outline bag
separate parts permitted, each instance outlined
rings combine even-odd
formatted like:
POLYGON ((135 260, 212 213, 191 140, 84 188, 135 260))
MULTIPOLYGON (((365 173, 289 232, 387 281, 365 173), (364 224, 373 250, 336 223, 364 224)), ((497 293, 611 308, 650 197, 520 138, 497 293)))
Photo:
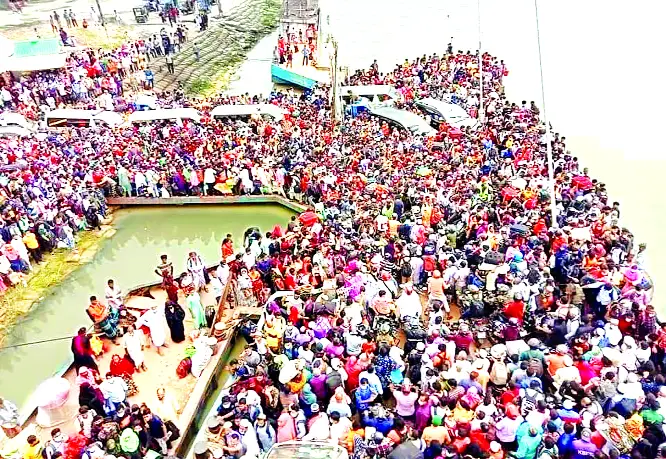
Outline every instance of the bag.
POLYGON ((529 235, 530 233, 530 229, 525 225, 519 224, 515 224, 510 226, 510 233, 512 236, 516 235, 525 237, 529 235))
POLYGON ((427 331, 422 327, 418 325, 406 325, 404 328, 405 334, 407 339, 414 340, 425 340, 427 337, 427 331))
POLYGON ((423 259, 424 264, 423 265, 423 269, 427 272, 433 272, 436 268, 436 263, 433 257, 431 256, 424 256, 423 259))
POLYGON ((489 376, 490 380, 494 385, 499 386, 503 386, 507 384, 508 380, 508 371, 505 362, 501 361, 497 361, 493 363, 489 376))
POLYGON ((531 411, 535 410, 537 405, 537 400, 535 395, 530 395, 530 390, 525 390, 525 394, 522 398, 521 403, 521 415, 524 417, 531 411))
POLYGON ((536 376, 541 377, 543 374, 543 362, 541 358, 537 358, 532 356, 532 351, 528 352, 529 357, 527 361, 528 365, 528 369, 532 369, 535 372, 536 376))
POLYGON ((176 372, 177 376, 181 379, 185 378, 190 372, 191 371, 192 363, 191 358, 187 357, 180 362, 176 370, 176 372))
POLYGON ((180 436, 180 431, 176 425, 170 420, 169 420, 164 423, 170 443, 172 441, 174 441, 181 437, 180 436))
POLYGON ((44 446, 41 451, 41 457, 44 459, 51 459, 57 451, 55 447, 49 439, 44 446))
POLYGON ((490 251, 485 254, 484 262, 493 265, 500 265, 502 264, 504 260, 504 256, 502 253, 495 251, 490 251))

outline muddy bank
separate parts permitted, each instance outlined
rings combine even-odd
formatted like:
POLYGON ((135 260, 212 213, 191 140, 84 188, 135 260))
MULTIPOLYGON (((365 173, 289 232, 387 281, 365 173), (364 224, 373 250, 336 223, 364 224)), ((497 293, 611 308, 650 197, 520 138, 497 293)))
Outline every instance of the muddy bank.
POLYGON ((26 277, 22 283, 8 289, 0 299, 0 346, 14 326, 18 324, 21 318, 29 312, 33 306, 47 296, 51 288, 57 285, 82 265, 91 261, 98 250, 103 240, 110 237, 115 233, 115 229, 110 224, 112 220, 112 215, 100 231, 86 231, 78 234, 75 250, 63 249, 58 249, 51 253, 45 255, 41 264, 33 264, 33 270, 26 277))

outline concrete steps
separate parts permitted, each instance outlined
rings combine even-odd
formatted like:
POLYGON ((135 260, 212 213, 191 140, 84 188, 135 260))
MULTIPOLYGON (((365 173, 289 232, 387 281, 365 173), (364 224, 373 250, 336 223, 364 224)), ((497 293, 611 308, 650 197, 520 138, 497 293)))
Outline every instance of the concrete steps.
POLYGON ((155 80, 155 89, 159 91, 172 90, 176 88, 179 81, 186 88, 195 81, 210 81, 211 85, 216 85, 218 76, 241 61, 244 56, 268 30, 266 26, 267 19, 265 15, 266 8, 272 0, 246 0, 236 6, 219 22, 212 24, 207 31, 198 34, 188 40, 183 46, 180 52, 174 56, 174 74, 168 74, 163 56, 155 80), (195 40, 200 48, 200 58, 197 62, 193 49, 195 40))

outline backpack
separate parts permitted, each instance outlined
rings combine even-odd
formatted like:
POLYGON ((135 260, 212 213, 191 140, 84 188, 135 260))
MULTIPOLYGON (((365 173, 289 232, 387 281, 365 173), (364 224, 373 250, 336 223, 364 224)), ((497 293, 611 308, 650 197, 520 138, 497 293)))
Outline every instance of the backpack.
POLYGON ((433 272, 436 268, 436 264, 435 259, 431 256, 424 256, 423 259, 424 264, 423 265, 423 269, 427 272, 433 272))
POLYGON ((499 386, 503 386, 507 384, 509 378, 508 371, 507 367, 505 362, 501 361, 495 361, 492 366, 489 376, 490 380, 494 385, 499 386))
POLYGON ((406 262, 404 264, 403 262, 401 269, 401 273, 402 277, 411 277, 413 272, 412 268, 410 263, 406 262))
POLYGON ((520 407, 522 416, 526 416, 529 412, 535 409, 537 404, 536 393, 533 395, 530 394, 531 390, 525 390, 525 394, 522 398, 520 407))
POLYGON ((539 358, 533 356, 533 352, 531 349, 528 353, 528 360, 527 358, 528 365, 528 369, 533 369, 537 377, 541 377, 543 374, 543 359, 539 358))
POLYGON ((44 446, 41 450, 41 457, 44 459, 51 459, 57 451, 55 447, 51 441, 50 440, 46 442, 44 446))

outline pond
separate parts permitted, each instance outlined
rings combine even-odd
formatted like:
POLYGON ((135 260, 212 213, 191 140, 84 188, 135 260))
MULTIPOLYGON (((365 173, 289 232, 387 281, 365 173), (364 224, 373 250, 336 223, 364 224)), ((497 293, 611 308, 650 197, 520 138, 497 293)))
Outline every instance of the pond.
POLYGON ((138 285, 156 281, 154 270, 161 254, 167 254, 173 263, 176 272, 184 272, 187 253, 195 249, 209 266, 219 260, 221 240, 229 233, 233 235, 236 247, 241 247, 243 233, 249 226, 257 226, 264 230, 271 230, 276 223, 285 226, 294 212, 277 204, 264 205, 251 204, 246 205, 137 207, 118 210, 115 214, 114 225, 117 231, 112 237, 102 242, 98 251, 90 263, 83 265, 50 291, 12 331, 0 351, 0 395, 15 402, 19 407, 25 408, 32 392, 42 381, 69 366, 71 357, 70 338, 80 326, 90 326, 90 321, 85 312, 91 295, 103 296, 107 280, 112 278, 124 292, 138 285), (61 338, 57 341, 16 347, 11 346, 61 338))

